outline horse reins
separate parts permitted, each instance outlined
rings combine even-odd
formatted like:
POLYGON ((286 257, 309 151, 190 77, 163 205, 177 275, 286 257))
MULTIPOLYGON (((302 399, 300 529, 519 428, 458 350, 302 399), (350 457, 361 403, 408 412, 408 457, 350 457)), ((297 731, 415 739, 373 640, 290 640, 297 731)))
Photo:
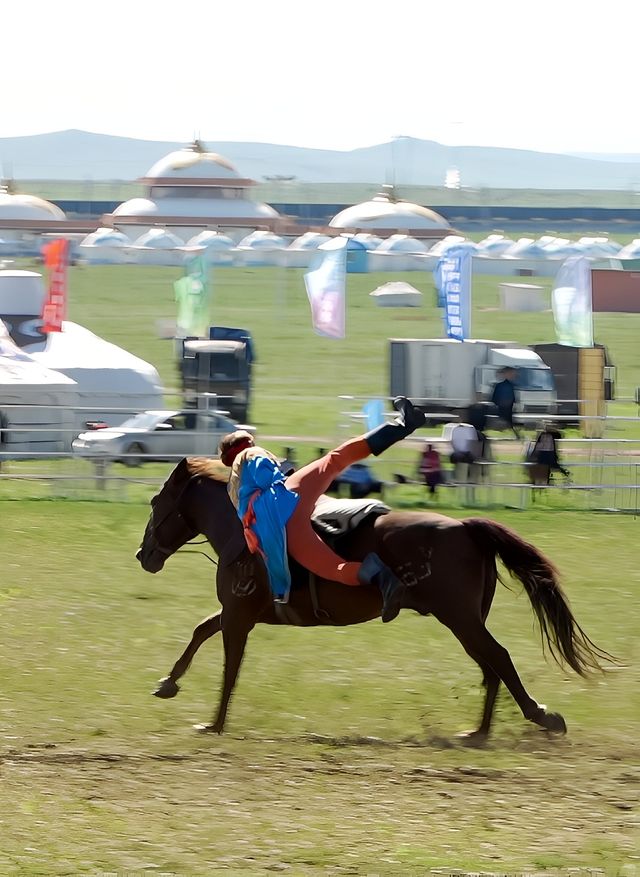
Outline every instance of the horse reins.
MULTIPOLYGON (((174 508, 163 516, 158 523, 154 523, 154 530, 156 534, 156 538, 157 550, 168 558, 181 551, 184 553, 199 554, 203 556, 215 566, 219 563, 205 552, 200 550, 184 550, 185 546, 190 545, 192 546, 205 544, 209 541, 206 538, 199 541, 195 541, 189 540, 177 549, 173 549, 167 548, 161 544, 157 537, 158 530, 171 514, 175 514, 180 519, 184 521, 184 517, 179 509, 184 494, 198 476, 194 475, 189 479, 180 492, 174 504, 174 508)), ((152 509, 152 518, 155 510, 152 509)))

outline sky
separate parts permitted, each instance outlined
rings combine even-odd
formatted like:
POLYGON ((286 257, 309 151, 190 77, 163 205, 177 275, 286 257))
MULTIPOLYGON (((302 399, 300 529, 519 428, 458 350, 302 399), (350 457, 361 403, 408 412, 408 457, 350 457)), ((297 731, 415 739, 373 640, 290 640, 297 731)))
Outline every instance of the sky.
POLYGON ((639 3, 635 0, 560 0, 523 3, 519 0, 272 0, 191 0, 181 3, 164 0, 116 0, 95 4, 82 0, 4 0, 0 20, 0 138, 75 128, 144 139, 185 142, 198 135, 205 141, 255 141, 344 150, 409 136, 454 145, 502 146, 551 152, 640 152, 640 125, 637 118, 639 3))

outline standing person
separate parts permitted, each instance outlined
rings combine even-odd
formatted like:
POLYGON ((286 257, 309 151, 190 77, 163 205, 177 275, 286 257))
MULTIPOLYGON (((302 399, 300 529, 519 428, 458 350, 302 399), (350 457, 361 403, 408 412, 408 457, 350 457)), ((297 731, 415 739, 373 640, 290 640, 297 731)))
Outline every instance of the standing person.
POLYGON ((428 489, 429 494, 435 497, 437 486, 443 482, 443 476, 440 456, 438 452, 431 444, 427 444, 423 451, 419 462, 418 471, 428 489))
POLYGON ((557 446, 557 440, 562 439, 562 434, 549 422, 544 422, 536 438, 531 456, 533 461, 541 465, 549 467, 550 474, 555 470, 559 471, 568 481, 571 477, 570 472, 560 464, 557 446))
POLYGON ((513 409, 516 399, 515 381, 517 372, 512 368, 506 367, 499 372, 503 377, 502 381, 497 382, 494 387, 491 401, 495 404, 500 418, 505 421, 516 437, 520 439, 520 434, 513 422, 513 409))
POLYGON ((317 500, 344 469, 371 454, 377 456, 424 424, 426 418, 403 396, 393 400, 398 414, 393 423, 386 423, 362 436, 350 440, 286 477, 282 473, 274 456, 264 449, 255 446, 253 437, 242 429, 225 436, 220 443, 220 460, 232 469, 229 484, 230 497, 243 524, 247 544, 252 553, 260 553, 266 564, 271 587, 276 601, 287 602, 291 582, 287 559, 287 552, 306 568, 320 577, 350 586, 373 584, 380 588, 383 598, 382 621, 392 621, 400 611, 404 585, 375 553, 371 553, 361 562, 346 561, 335 554, 312 528, 311 517, 317 500))

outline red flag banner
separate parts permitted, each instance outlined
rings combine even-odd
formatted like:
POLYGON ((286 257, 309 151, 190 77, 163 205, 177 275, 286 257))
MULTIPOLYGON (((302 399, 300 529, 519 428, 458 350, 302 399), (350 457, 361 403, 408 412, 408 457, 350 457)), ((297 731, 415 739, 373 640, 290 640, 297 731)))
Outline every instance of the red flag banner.
POLYGON ((62 321, 66 319, 67 305, 67 275, 68 253, 68 241, 64 239, 57 239, 46 245, 43 249, 44 261, 49 270, 49 280, 48 293, 42 308, 42 333, 57 332, 62 331, 62 321))

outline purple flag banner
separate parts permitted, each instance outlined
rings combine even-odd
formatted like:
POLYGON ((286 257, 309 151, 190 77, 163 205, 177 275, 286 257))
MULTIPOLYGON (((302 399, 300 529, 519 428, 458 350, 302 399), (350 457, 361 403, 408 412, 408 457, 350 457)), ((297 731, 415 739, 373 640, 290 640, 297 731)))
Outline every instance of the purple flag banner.
POLYGON ((323 258, 318 267, 304 275, 305 286, 310 304, 313 328, 318 335, 339 339, 345 338, 345 307, 347 238, 339 237, 320 245, 317 254, 323 258))

